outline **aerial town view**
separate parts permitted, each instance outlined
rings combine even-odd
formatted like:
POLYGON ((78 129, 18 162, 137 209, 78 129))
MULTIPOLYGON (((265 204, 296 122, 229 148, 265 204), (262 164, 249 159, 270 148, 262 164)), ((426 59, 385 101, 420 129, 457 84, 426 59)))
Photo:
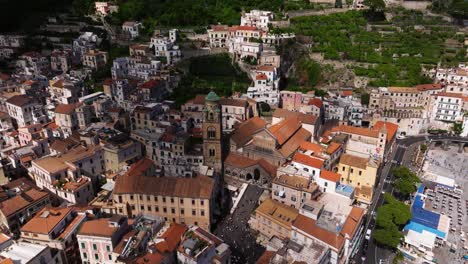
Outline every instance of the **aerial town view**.
POLYGON ((398 264, 468 264, 468 0, 59 0, 0 0, 0 264, 398 264))

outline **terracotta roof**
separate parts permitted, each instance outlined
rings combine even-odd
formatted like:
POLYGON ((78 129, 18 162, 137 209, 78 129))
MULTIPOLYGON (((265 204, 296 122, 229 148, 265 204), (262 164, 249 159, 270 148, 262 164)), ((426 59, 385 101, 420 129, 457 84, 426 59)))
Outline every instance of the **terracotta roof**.
POLYGON ((114 189, 114 194, 149 194, 165 196, 182 197, 208 199, 212 198, 214 183, 213 179, 205 176, 200 176, 192 178, 168 177, 135 176, 128 176, 124 175, 117 178, 114 189))
POLYGON ((62 114, 70 115, 71 114, 75 111, 75 109, 81 105, 83 104, 81 103, 78 103, 74 104, 58 104, 55 109, 55 113, 62 114))
POLYGON ((137 176, 144 175, 144 174, 150 167, 154 166, 154 165, 153 161, 147 158, 144 158, 131 165, 130 169, 126 172, 126 175, 131 176, 137 176))
POLYGON ((231 106, 242 107, 246 107, 248 106, 248 102, 245 100, 241 99, 225 98, 221 98, 220 100, 220 104, 222 105, 231 106))
POLYGON ((6 102, 7 103, 13 104, 13 105, 21 107, 30 103, 33 101, 33 98, 29 97, 31 96, 23 95, 15 95, 8 99, 6 102))
POLYGON ((53 141, 50 145, 50 148, 54 150, 59 153, 64 153, 73 147, 79 144, 79 142, 75 142, 74 140, 69 137, 65 139, 60 139, 58 138, 53 141))
POLYGON ((6 242, 12 239, 7 235, 3 233, 0 233, 0 245, 1 245, 6 242))
POLYGON ((141 89, 152 89, 158 86, 160 82, 159 80, 149 80, 145 82, 138 87, 141 89))
POLYGON ((268 79, 267 75, 263 74, 257 74, 256 76, 256 80, 267 80, 268 79))
POLYGON ((258 160, 254 160, 244 156, 239 155, 234 153, 230 153, 226 158, 224 162, 227 165, 238 168, 247 168, 252 166, 257 165, 261 167, 273 177, 275 176, 277 171, 277 167, 271 164, 267 161, 263 159, 258 160))
POLYGON ((70 166, 69 164, 93 155, 97 152, 101 150, 101 146, 89 146, 87 147, 79 146, 65 153, 58 156, 50 156, 39 159, 34 160, 32 164, 36 164, 39 167, 51 173, 59 172, 66 169, 70 166))
POLYGON ((341 146, 341 144, 335 142, 331 142, 327 149, 326 148, 326 153, 330 155, 331 155, 337 151, 341 146))
POLYGON ((189 100, 188 102, 191 102, 193 104, 200 105, 204 105, 205 103, 205 101, 206 95, 198 94, 200 95, 196 95, 194 99, 189 100))
POLYGON ((341 132, 349 134, 355 134, 363 136, 378 138, 379 134, 379 132, 378 130, 368 129, 369 128, 356 127, 345 125, 339 125, 341 126, 333 127, 331 131, 334 132, 341 132))
POLYGON ((283 156, 284 157, 290 157, 299 147, 302 142, 310 140, 311 136, 310 132, 303 128, 300 128, 289 140, 280 147, 279 151, 283 156))
POLYGON ((387 87, 388 91, 392 93, 418 93, 419 91, 414 87, 387 87))
POLYGON ((110 226, 109 221, 112 218, 102 218, 100 219, 92 220, 84 222, 81 227, 78 233, 78 235, 96 236, 101 237, 111 237, 119 228, 120 227, 116 227, 110 226))
POLYGON ((442 89, 443 87, 443 85, 439 83, 437 84, 424 84, 415 86, 415 88, 419 91, 436 90, 442 89))
POLYGON ((48 193, 44 191, 38 190, 36 188, 32 188, 19 194, 11 198, 0 203, 0 209, 5 216, 8 217, 38 201, 48 196, 48 193))
POLYGON ((251 140, 253 135, 261 130, 266 127, 267 123, 265 120, 259 117, 253 117, 241 123, 233 132, 231 136, 231 140, 233 140, 236 144, 240 145, 244 145, 246 143, 251 140))
POLYGON ((323 101, 318 98, 313 98, 309 100, 308 105, 313 105, 319 108, 321 108, 323 105, 323 101))
POLYGON ((294 156, 293 159, 294 162, 300 163, 308 166, 311 167, 319 169, 323 167, 324 160, 311 156, 302 154, 302 153, 297 152, 294 156))
POLYGON ((331 246, 335 252, 339 252, 344 244, 344 237, 339 233, 334 233, 320 227, 316 225, 316 221, 313 219, 300 214, 299 214, 295 220, 293 224, 294 227, 327 244, 331 246))
POLYGON ((306 178, 301 176, 289 175, 283 174, 273 179, 273 183, 279 185, 286 186, 293 189, 304 191, 311 193, 315 190, 319 188, 317 184, 316 183, 312 183, 306 178))
POLYGON ((259 31, 256 27, 252 26, 233 26, 229 28, 229 31, 246 30, 255 31, 259 31))
POLYGON ((58 80, 54 81, 56 82, 50 81, 52 82, 51 85, 52 86, 58 88, 63 88, 63 81, 62 79, 60 79, 58 80))
POLYGON ((346 91, 342 91, 341 94, 344 96, 352 96, 353 95, 353 91, 351 90, 344 90, 346 91))
POLYGON ((275 71, 275 67, 267 65, 261 65, 263 66, 258 66, 256 70, 259 71, 264 71, 273 72, 275 71))
POLYGON ((213 31, 227 31, 229 30, 229 26, 225 25, 212 25, 211 28, 213 31))
POLYGON ((155 246, 158 251, 162 253, 169 253, 174 252, 180 242, 182 238, 182 235, 188 230, 187 226, 180 224, 175 223, 171 223, 170 227, 164 232, 160 238, 164 240, 160 242, 155 245, 155 246))
POLYGON ((67 182, 61 187, 65 190, 66 190, 74 192, 81 188, 82 187, 87 185, 91 181, 87 178, 82 177, 75 181, 76 180, 74 180, 67 182))
POLYGON ((360 168, 365 170, 367 167, 367 166, 369 159, 356 156, 345 153, 346 154, 341 155, 339 163, 342 164, 348 165, 348 166, 360 168))
POLYGON ((275 137, 279 145, 281 145, 287 141, 290 138, 301 128, 301 124, 299 119, 296 117, 293 117, 285 119, 284 120, 268 128, 269 132, 275 137))
POLYGON ((339 182, 341 177, 341 175, 340 174, 325 170, 321 170, 320 173, 320 178, 322 178, 329 181, 334 182, 339 182))
POLYGON ((306 114, 299 112, 290 111, 282 108, 278 108, 273 112, 273 117, 277 118, 286 119, 295 117, 302 123, 306 124, 315 125, 317 122, 317 116, 312 115, 310 114, 306 114))
POLYGON ((302 150, 306 150, 311 151, 315 153, 321 153, 323 151, 323 147, 322 146, 315 143, 314 143, 307 141, 303 141, 300 146, 301 151, 302 150))
POLYGON ((290 227, 299 214, 299 210, 297 209, 281 203, 268 198, 259 205, 255 211, 256 214, 261 214, 283 225, 283 226, 290 227))
POLYGON ((352 207, 352 208, 340 232, 341 234, 346 235, 351 239, 353 238, 357 231, 360 223, 365 213, 365 209, 357 207, 352 207))
POLYGON ((13 260, 10 258, 7 258, 0 260, 0 264, 15 264, 13 260))
POLYGON ((374 130, 379 131, 384 128, 384 124, 387 132, 387 137, 386 139, 387 143, 391 141, 397 133, 399 126, 395 124, 390 122, 379 121, 375 123, 373 127, 374 130))
POLYGON ((463 99, 465 96, 463 94, 459 93, 454 93, 444 92, 440 92, 435 95, 437 96, 441 96, 448 97, 459 98, 463 99))
POLYGON ((55 227, 71 213, 72 208, 68 207, 64 208, 56 208, 46 207, 40 211, 29 221, 21 228, 21 232, 37 233, 44 234, 48 234, 53 231, 55 227))

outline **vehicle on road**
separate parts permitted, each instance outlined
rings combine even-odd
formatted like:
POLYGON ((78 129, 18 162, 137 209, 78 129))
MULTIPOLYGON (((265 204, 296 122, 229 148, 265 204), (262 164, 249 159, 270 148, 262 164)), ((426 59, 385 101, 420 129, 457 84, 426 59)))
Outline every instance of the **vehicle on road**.
POLYGON ((372 233, 371 229, 367 229, 365 237, 366 240, 370 240, 371 236, 371 231, 372 233))
POLYGON ((400 139, 404 139, 407 137, 403 134, 399 134, 398 136, 397 134, 397 139, 402 140, 400 139))

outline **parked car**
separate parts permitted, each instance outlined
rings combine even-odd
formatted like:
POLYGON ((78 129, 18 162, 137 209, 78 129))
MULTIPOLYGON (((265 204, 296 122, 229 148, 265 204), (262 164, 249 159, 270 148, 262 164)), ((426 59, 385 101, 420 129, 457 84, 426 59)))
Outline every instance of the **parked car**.
POLYGON ((371 236, 371 231, 372 233, 371 229, 367 229, 365 237, 366 240, 370 240, 371 236))

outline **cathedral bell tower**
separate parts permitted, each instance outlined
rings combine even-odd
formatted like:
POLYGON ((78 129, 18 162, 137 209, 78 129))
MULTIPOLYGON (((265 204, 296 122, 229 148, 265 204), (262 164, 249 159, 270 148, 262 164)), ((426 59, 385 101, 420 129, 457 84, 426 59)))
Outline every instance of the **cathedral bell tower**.
POLYGON ((222 148, 221 144, 222 138, 222 119, 221 107, 219 103, 220 98, 215 92, 211 91, 205 98, 205 106, 203 110, 203 124, 202 128, 203 132, 203 146, 204 164, 219 171, 222 169, 222 148))

